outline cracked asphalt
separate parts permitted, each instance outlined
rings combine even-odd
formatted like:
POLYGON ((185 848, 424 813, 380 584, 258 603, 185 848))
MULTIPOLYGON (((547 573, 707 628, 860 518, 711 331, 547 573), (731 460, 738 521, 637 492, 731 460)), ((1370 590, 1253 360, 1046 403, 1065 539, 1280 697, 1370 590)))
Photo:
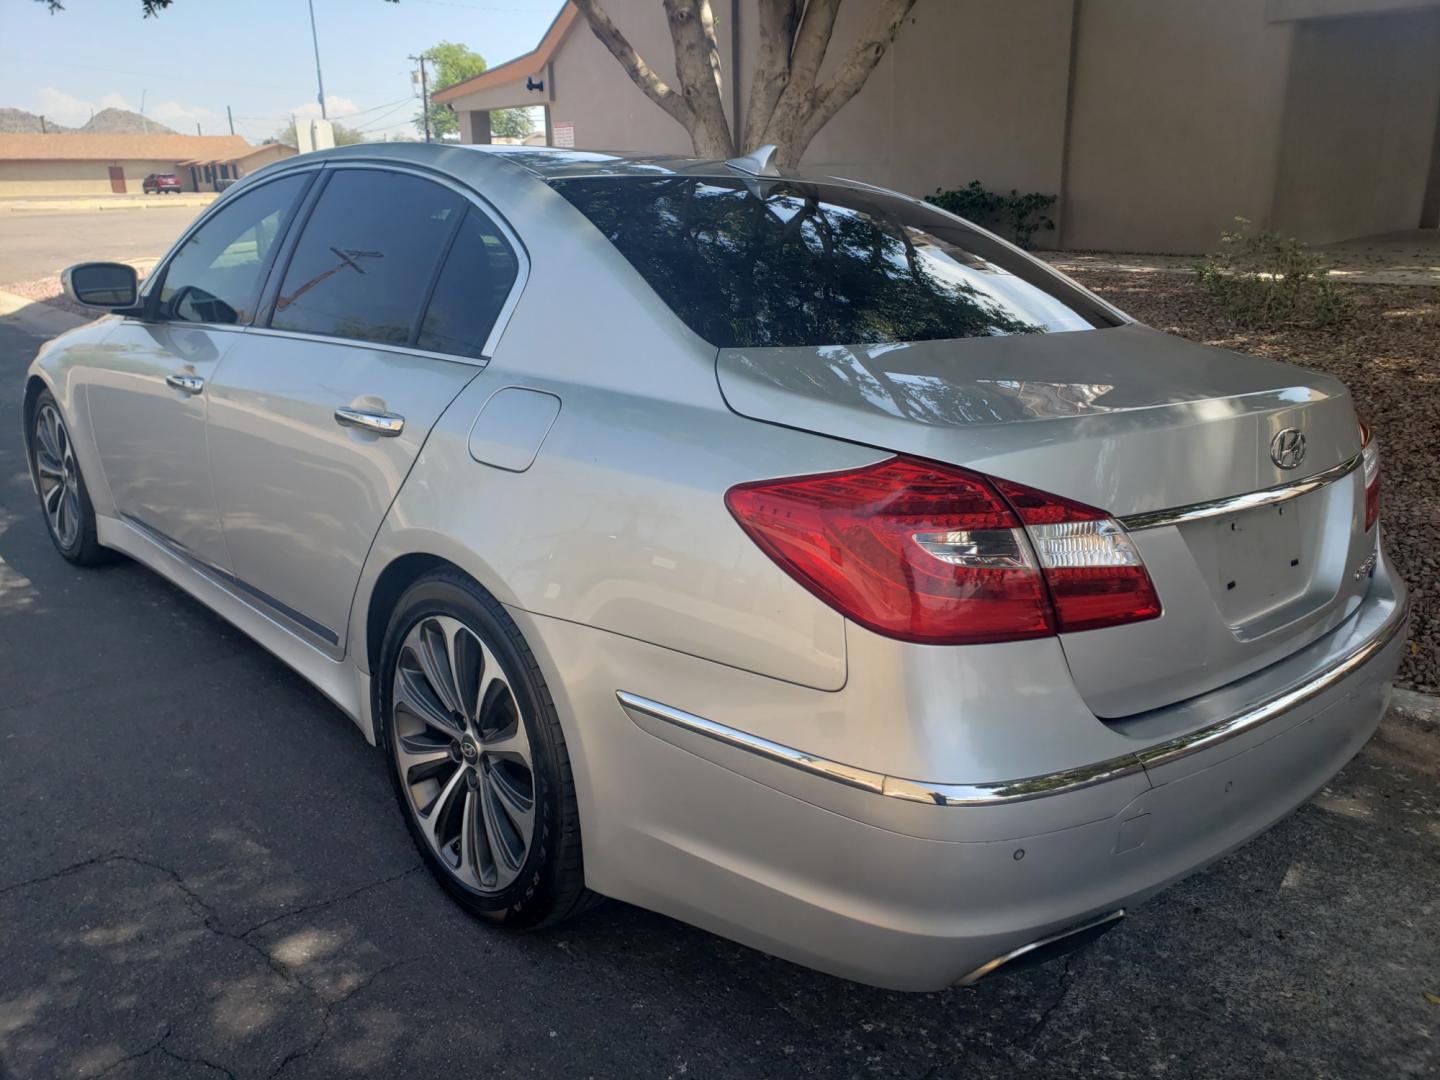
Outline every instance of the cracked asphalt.
POLYGON ((69 567, 51 550, 25 477, 18 436, 20 375, 39 341, 0 322, 0 1074, 7 1078, 272 1076, 881 1077, 1436 1077, 1440 1067, 1440 970, 1440 724, 1433 710, 1393 711, 1374 742, 1315 800, 1258 840, 1160 896, 1091 948, 1054 965, 967 989, 919 996, 882 992, 812 973, 644 911, 612 902, 556 933, 508 937, 464 917, 421 869, 395 810, 379 756, 320 694, 197 603, 131 562, 89 572, 69 567))

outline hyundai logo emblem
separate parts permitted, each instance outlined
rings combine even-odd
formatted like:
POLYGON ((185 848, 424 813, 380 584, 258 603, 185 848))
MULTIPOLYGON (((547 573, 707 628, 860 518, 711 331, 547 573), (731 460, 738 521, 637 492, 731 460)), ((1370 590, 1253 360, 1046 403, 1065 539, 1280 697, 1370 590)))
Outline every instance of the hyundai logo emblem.
POLYGON ((1270 458, 1279 469, 1291 470, 1299 466, 1304 459, 1306 451, 1306 440, 1304 434, 1297 428, 1285 428, 1276 434, 1270 443, 1270 458))

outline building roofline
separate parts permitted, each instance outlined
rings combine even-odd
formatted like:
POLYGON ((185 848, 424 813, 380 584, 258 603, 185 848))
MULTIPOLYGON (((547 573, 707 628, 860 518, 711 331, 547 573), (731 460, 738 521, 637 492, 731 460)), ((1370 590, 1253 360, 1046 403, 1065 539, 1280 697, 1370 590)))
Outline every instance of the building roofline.
POLYGON ((567 0, 555 17, 536 48, 530 52, 505 62, 478 75, 436 92, 431 97, 432 101, 444 104, 471 93, 497 86, 532 73, 546 65, 573 25, 579 13, 577 8, 567 0))
POLYGON ((236 135, 207 135, 118 133, 0 133, 0 161, 53 160, 88 160, 95 161, 138 160, 176 161, 204 156, 234 156, 248 152, 251 148, 243 137, 236 135))

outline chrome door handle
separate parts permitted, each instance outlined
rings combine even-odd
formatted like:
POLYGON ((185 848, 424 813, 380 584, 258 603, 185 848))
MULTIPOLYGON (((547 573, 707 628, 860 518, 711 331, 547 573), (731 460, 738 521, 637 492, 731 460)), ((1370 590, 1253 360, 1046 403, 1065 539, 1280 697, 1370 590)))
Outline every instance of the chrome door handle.
POLYGON ((342 406, 334 409, 334 419, 341 427, 356 427, 386 437, 393 437, 401 434, 404 427, 404 417, 398 414, 363 410, 342 406))
POLYGON ((199 394, 204 388, 204 379, 198 376, 183 374, 173 374, 166 377, 165 381, 167 385, 184 393, 191 395, 199 394))

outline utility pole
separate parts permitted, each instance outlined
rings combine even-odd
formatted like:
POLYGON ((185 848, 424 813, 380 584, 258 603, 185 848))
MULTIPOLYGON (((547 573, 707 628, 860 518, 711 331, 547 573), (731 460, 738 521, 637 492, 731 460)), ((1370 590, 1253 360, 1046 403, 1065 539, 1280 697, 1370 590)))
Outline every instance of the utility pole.
POLYGON ((429 144, 432 140, 431 135, 431 127, 428 103, 428 83, 426 69, 427 56, 423 53, 417 56, 412 55, 407 58, 419 62, 420 78, 422 93, 422 114, 424 125, 425 142, 429 144))
POLYGON ((321 70, 313 0, 308 0, 316 69, 318 92, 318 101, 323 119, 328 119, 321 70))
POLYGON ((40 115, 39 118, 40 124, 42 128, 42 134, 48 134, 48 129, 46 125, 46 121, 44 115, 40 115))
POLYGON ((227 103, 227 117, 229 125, 229 131, 232 136, 235 134, 232 111, 230 106, 227 103))
POLYGON ((142 95, 140 107, 140 112, 142 119, 142 128, 144 133, 148 135, 148 120, 145 115, 145 100, 148 93, 148 89, 142 89, 142 95))
POLYGON ((196 121, 197 136, 202 134, 200 122, 196 121))

